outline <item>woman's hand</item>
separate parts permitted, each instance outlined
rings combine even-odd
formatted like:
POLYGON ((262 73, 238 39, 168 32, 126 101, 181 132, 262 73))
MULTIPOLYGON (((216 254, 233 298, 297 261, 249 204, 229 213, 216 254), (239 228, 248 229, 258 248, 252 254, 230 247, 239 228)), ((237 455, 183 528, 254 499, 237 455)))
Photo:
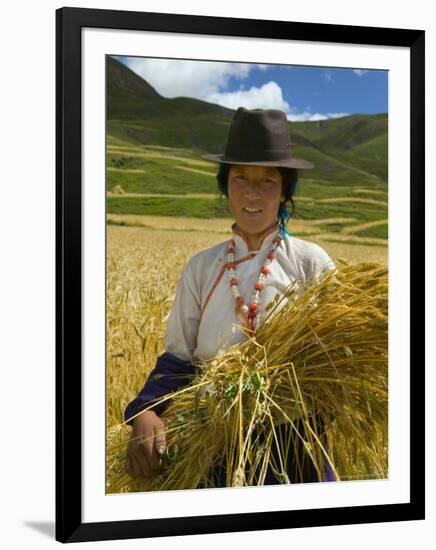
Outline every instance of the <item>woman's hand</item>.
POLYGON ((166 444, 165 431, 165 424, 157 414, 153 411, 149 410, 138 415, 133 421, 133 429, 130 441, 128 446, 124 468, 127 473, 134 477, 150 477, 154 475, 162 468, 163 462, 161 457, 165 450, 166 444))

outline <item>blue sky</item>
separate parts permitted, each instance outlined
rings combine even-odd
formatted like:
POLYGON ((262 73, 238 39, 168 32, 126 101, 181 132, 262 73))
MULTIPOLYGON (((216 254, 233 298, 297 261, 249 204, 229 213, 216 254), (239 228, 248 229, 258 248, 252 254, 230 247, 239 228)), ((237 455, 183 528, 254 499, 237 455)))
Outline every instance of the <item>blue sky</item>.
POLYGON ((354 114, 369 114, 384 113, 388 111, 388 71, 349 68, 311 67, 183 60, 131 57, 116 57, 142 77, 164 97, 171 98, 182 96, 200 99, 235 109, 240 106, 248 108, 276 108, 285 111, 289 120, 318 120, 354 114))

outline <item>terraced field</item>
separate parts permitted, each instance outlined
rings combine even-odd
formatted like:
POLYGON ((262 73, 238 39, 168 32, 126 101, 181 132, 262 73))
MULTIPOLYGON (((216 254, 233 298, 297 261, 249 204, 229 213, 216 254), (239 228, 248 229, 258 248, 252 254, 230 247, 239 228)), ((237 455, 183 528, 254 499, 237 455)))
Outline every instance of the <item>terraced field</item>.
MULTIPOLYGON (((178 254, 178 246, 186 246, 199 251, 206 246, 212 246, 229 238, 231 234, 230 227, 233 220, 219 218, 208 220, 204 219, 146 215, 125 215, 109 214, 108 219, 111 235, 121 240, 133 238, 140 240, 145 253, 152 242, 165 238, 165 255, 173 255, 178 254)), ((288 225, 288 230, 293 236, 316 242, 322 246, 336 262, 343 258, 352 262, 356 262, 368 260, 387 264, 387 259, 388 248, 385 240, 371 237, 357 237, 353 235, 343 235, 336 233, 320 232, 318 224, 310 221, 293 220, 288 225)))
MULTIPOLYGON (((222 220, 216 223, 229 227, 230 217, 225 198, 218 193, 216 178, 216 165, 203 160, 190 149, 155 146, 144 146, 120 145, 119 139, 117 143, 107 147, 107 203, 108 223, 113 225, 136 226, 150 228, 156 219, 170 218, 170 222, 161 222, 173 229, 177 224, 174 219, 190 219, 188 231, 199 231, 195 220, 208 220, 203 230, 210 231, 211 221, 222 220)), ((387 187, 374 178, 368 177, 368 187, 362 187, 360 178, 358 186, 338 184, 333 180, 308 178, 300 171, 300 179, 295 197, 296 211, 294 217, 288 224, 288 231, 297 236, 311 236, 321 241, 352 246, 377 246, 387 249, 388 225, 387 221, 388 199, 387 187)))

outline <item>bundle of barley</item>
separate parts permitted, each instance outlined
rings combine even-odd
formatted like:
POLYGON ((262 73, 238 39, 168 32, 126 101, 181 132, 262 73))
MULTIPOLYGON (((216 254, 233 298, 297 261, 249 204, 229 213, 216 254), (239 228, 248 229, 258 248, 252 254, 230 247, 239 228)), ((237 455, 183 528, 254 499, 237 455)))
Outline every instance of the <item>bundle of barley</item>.
POLYGON ((117 185, 112 188, 112 193, 115 194, 125 194, 125 192, 122 186, 121 185, 117 185))
POLYGON ((191 385, 171 395, 171 403, 164 415, 167 428, 167 449, 164 469, 152 479, 134 480, 122 472, 127 440, 110 446, 112 474, 111 491, 168 490, 218 486, 218 482, 227 486, 263 485, 269 468, 280 482, 286 483, 303 481, 307 464, 311 464, 319 480, 325 479, 327 467, 337 480, 355 478, 384 478, 387 474, 387 270, 379 264, 361 264, 329 272, 304 287, 290 287, 269 309, 266 317, 256 332, 244 342, 228 349, 225 354, 199 365, 200 372, 191 385))

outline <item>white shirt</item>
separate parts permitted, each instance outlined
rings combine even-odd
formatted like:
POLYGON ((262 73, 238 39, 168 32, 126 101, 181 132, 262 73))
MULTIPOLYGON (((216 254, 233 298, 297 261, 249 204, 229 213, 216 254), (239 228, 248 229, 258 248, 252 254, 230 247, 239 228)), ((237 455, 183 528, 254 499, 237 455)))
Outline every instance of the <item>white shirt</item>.
MULTIPOLYGON (((229 274, 226 268, 229 241, 225 241, 198 253, 191 258, 183 269, 177 288, 175 300, 169 318, 164 343, 165 350, 183 360, 191 362, 198 360, 211 358, 222 353, 227 347, 245 340, 246 336, 239 327, 241 323, 236 314, 234 298, 229 283, 229 274)), ((291 236, 285 236, 281 241, 276 252, 276 257, 270 265, 270 272, 266 278, 259 302, 258 325, 262 322, 265 308, 276 296, 293 283, 300 285, 311 278, 321 275, 325 270, 334 269, 335 265, 326 252, 317 244, 291 236)), ((250 303, 254 287, 278 229, 278 224, 266 232, 262 238, 259 251, 250 251, 243 235, 239 233, 233 224, 232 228, 235 245, 234 260, 236 264, 235 273, 240 293, 246 304, 250 303)))

